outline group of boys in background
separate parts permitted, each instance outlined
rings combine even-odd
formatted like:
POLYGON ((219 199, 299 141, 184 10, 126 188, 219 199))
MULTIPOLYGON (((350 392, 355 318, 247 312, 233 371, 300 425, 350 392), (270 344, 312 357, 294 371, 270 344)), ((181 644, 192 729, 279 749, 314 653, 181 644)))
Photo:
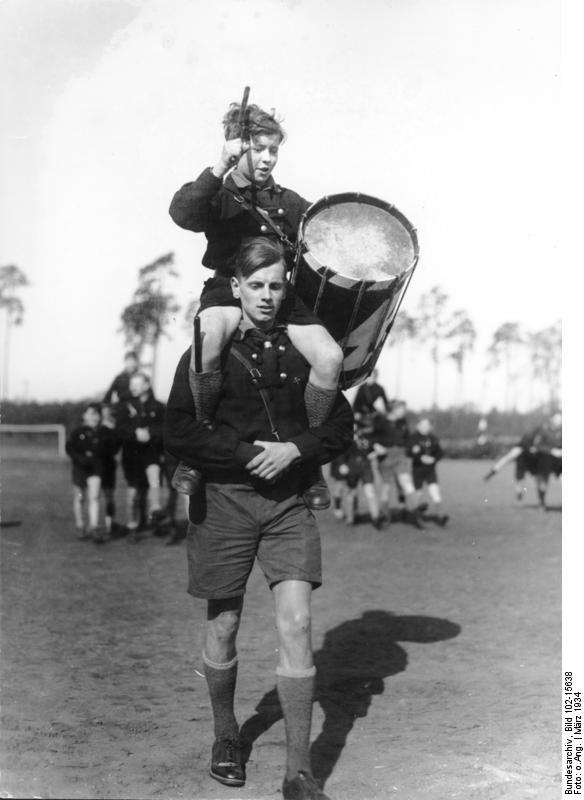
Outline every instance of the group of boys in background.
POLYGON ((444 527, 450 517, 443 511, 441 490, 439 486, 436 465, 443 456, 442 448, 429 419, 421 417, 412 432, 408 424, 405 403, 400 400, 389 401, 383 388, 377 381, 377 370, 360 386, 353 402, 355 422, 354 441, 349 451, 331 464, 331 476, 335 516, 353 526, 359 518, 357 513, 360 493, 366 503, 371 524, 379 530, 395 519, 409 523, 424 530, 426 521, 431 520, 444 527), (422 500, 422 493, 426 486, 432 507, 431 514, 427 514, 430 505, 422 500), (390 504, 393 493, 397 494, 397 508, 393 511, 390 504))
POLYGON ((128 534, 131 542, 139 541, 141 532, 151 527, 155 533, 172 533, 169 543, 181 540, 175 520, 176 493, 169 483, 166 501, 163 506, 162 483, 168 480, 168 454, 164 453, 162 432, 165 406, 154 397, 149 376, 140 370, 137 355, 133 352, 127 352, 124 361, 124 369, 114 380, 100 403, 88 403, 83 413, 81 424, 69 434, 66 449, 72 462, 73 510, 78 539, 103 543, 110 538, 128 534), (125 525, 121 525, 116 519, 115 491, 117 474, 118 453, 126 485, 125 525), (100 504, 102 495, 104 502, 104 524, 100 526, 100 504))

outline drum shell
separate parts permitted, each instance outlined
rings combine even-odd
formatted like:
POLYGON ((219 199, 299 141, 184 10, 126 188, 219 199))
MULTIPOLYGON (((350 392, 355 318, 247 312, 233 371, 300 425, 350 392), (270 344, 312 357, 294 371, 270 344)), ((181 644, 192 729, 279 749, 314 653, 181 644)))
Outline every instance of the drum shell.
POLYGON ((381 200, 361 195, 344 194, 324 198, 309 208, 300 224, 296 264, 292 278, 297 294, 303 301, 319 318, 332 336, 342 347, 344 355, 340 384, 342 389, 347 389, 365 380, 372 372, 388 335, 418 260, 418 244, 415 230, 401 213, 381 200), (305 223, 322 208, 327 208, 336 202, 354 202, 357 197, 360 202, 370 203, 385 209, 401 223, 411 237, 414 256, 410 267, 395 275, 388 275, 386 280, 378 281, 356 280, 345 276, 319 263, 308 248, 304 236, 305 223))

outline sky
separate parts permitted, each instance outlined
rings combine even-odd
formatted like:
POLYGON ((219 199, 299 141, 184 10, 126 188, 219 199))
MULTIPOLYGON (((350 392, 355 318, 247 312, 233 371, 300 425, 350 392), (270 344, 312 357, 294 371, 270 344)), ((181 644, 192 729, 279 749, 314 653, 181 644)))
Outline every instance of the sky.
MULTIPOLYGON (((311 201, 339 191, 361 191, 396 205, 418 230, 421 258, 402 307, 414 315, 420 296, 437 284, 448 294, 452 310, 466 309, 480 334, 461 395, 453 365, 445 364, 440 377, 440 403, 472 402, 484 410, 503 402, 503 382, 485 371, 485 352, 497 327, 510 320, 531 331, 549 326, 562 316, 563 283, 560 277, 562 227, 558 157, 560 142, 560 4, 555 0, 251 0, 5 0, 0 3, 2 116, 0 265, 18 264, 31 283, 20 293, 26 309, 24 323, 11 335, 9 396, 40 400, 100 397, 122 365, 124 342, 119 330, 120 312, 131 300, 139 268, 172 250, 180 276, 172 286, 184 308, 199 295, 207 271, 200 264, 205 237, 177 228, 167 214, 174 190, 217 160, 223 139, 220 121, 230 101, 240 100, 245 84, 251 87, 251 101, 278 110, 288 134, 274 177, 311 201)), ((378 364, 389 395, 401 394, 414 408, 430 404, 432 381, 427 351, 409 346, 398 373, 396 351, 385 350, 378 364)), ((177 359, 189 343, 190 328, 180 312, 162 345, 155 387, 161 400, 167 397, 177 359)), ((520 407, 534 401, 527 382, 516 398, 520 407)))

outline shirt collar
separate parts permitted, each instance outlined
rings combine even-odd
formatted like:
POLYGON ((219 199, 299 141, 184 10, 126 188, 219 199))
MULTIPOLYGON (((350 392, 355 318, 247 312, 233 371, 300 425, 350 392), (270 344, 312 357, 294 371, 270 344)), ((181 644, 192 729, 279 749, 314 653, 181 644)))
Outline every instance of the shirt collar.
MULTIPOLYGON (((236 169, 234 169, 229 176, 237 188, 240 189, 251 188, 252 183, 249 179, 236 169)), ((261 187, 257 187, 258 192, 267 189, 279 191, 271 174, 268 179, 261 187)))
POLYGON ((275 323, 271 328, 266 330, 257 328, 247 322, 242 318, 240 324, 233 337, 237 341, 241 341, 247 338, 253 338, 267 340, 271 340, 273 336, 281 333, 286 330, 286 325, 279 323, 275 323))

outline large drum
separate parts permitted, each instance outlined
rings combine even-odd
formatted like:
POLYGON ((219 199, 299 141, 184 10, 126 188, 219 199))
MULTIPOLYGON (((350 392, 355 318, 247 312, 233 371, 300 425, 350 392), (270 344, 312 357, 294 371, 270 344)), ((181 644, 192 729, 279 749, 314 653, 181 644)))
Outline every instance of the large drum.
POLYGON ((418 260, 419 250, 415 228, 396 208, 378 198, 356 193, 344 193, 325 197, 312 205, 305 213, 300 224, 296 262, 291 279, 299 296, 320 319, 345 352, 340 387, 346 389, 365 380, 372 372, 392 325, 418 260))

